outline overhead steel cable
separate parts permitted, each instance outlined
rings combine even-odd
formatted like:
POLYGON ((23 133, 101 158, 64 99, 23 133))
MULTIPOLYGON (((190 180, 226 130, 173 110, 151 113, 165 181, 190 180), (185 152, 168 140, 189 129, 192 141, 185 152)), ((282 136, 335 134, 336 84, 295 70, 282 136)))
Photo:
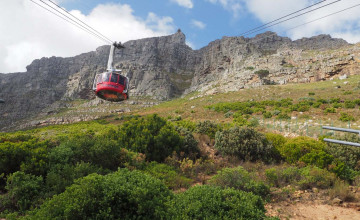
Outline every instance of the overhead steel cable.
POLYGON ((273 23, 280 20, 295 14, 305 10, 322 3, 328 0, 323 0, 314 4, 304 8, 291 13, 279 18, 267 23, 252 29, 247 31, 240 34, 241 36, 248 33, 252 31, 254 31, 261 28, 273 23))
MULTIPOLYGON (((94 35, 98 38, 109 44, 112 44, 113 42, 106 39, 96 33, 85 26, 81 24, 75 20, 68 16, 52 6, 42 0, 38 0, 40 1, 48 7, 52 9, 52 10, 65 17, 66 17, 67 22, 69 19, 70 21, 68 22, 72 24, 75 23, 77 24, 74 26, 80 26, 83 31, 84 29, 88 32, 89 32, 93 35, 94 35)), ((33 0, 32 2, 34 2, 33 0)))
POLYGON ((99 35, 93 31, 92 31, 85 26, 84 26, 65 14, 64 14, 60 11, 47 3, 42 0, 39 0, 46 5, 59 13, 69 19, 77 24, 93 33, 97 36, 101 38, 111 44, 114 43, 110 40, 107 40, 107 39, 99 35))
MULTIPOLYGON (((357 4, 350 7, 329 14, 318 18, 310 21, 293 27, 285 30, 286 31, 292 30, 308 24, 318 21, 323 19, 340 13, 360 6, 360 4, 357 4)), ((256 39, 255 41, 249 42, 244 45, 246 45, 262 40, 272 36, 278 35, 275 33, 262 38, 256 39)))
POLYGON ((60 6, 54 2, 50 0, 47 1, 51 2, 54 5, 62 10, 77 20, 86 26, 100 35, 106 39, 112 42, 113 42, 113 41, 104 35, 102 34, 98 31, 93 28, 81 20, 79 19, 75 16, 69 12, 65 9, 60 6))
POLYGON ((258 32, 262 30, 267 29, 270 27, 272 27, 279 24, 293 19, 309 13, 320 9, 331 5, 341 1, 343 0, 337 0, 335 1, 330 3, 319 7, 303 13, 297 15, 281 21, 276 23, 262 28, 244 35, 242 36, 245 36, 258 32))
POLYGON ((88 30, 69 20, 63 17, 58 14, 57 14, 49 9, 38 3, 32 0, 29 0, 32 2, 40 7, 41 7, 54 15, 75 26, 76 27, 77 27, 90 34, 103 41, 107 43, 110 43, 104 39, 100 38, 96 35, 88 30))

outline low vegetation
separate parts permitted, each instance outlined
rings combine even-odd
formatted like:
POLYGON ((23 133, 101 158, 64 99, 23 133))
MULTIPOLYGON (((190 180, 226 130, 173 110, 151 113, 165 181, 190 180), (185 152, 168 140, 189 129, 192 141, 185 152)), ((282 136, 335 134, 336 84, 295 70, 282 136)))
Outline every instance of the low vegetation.
MULTIPOLYGON (((357 120, 355 112, 359 109, 360 100, 351 98, 357 91, 338 97, 321 97, 322 91, 309 88, 299 97, 276 99, 242 101, 229 99, 224 102, 207 98, 206 102, 199 101, 203 106, 191 108, 192 113, 178 106, 190 106, 186 98, 162 104, 144 111, 143 115, 122 115, 112 119, 46 127, 10 133, 0 133, 0 217, 8 219, 204 219, 268 219, 264 204, 274 200, 276 191, 307 190, 319 189, 326 191, 330 198, 339 198, 345 201, 357 201, 357 197, 349 190, 350 186, 360 184, 360 148, 325 143, 321 140, 329 134, 316 138, 302 136, 286 137, 280 133, 269 132, 259 120, 288 120, 295 115, 300 119, 309 120, 310 115, 314 112, 346 122, 357 120), (220 121, 210 121, 204 112, 212 116, 219 116, 220 121), (154 115, 151 111, 160 112, 154 115), (203 113, 207 118, 198 115, 203 113), (199 120, 192 119, 199 116, 199 120)), ((360 142, 359 136, 347 135, 335 138, 353 142, 360 142)))

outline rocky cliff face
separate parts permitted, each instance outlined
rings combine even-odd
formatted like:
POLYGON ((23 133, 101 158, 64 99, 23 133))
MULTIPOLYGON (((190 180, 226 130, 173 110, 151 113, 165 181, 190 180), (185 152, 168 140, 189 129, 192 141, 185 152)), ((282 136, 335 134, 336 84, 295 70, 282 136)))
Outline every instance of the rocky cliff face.
MULTIPOLYGON (((244 88, 258 86, 265 84, 284 84, 290 82, 307 82, 326 79, 342 73, 351 74, 359 73, 359 45, 350 45, 343 40, 324 35, 292 41, 288 38, 278 36, 274 33, 267 32, 253 38, 233 37, 226 37, 212 42, 207 46, 199 50, 193 50, 185 44, 185 35, 180 31, 170 36, 158 37, 126 42, 124 50, 117 50, 114 59, 116 67, 122 69, 124 74, 130 78, 131 96, 147 96, 159 100, 167 100, 194 91, 208 93, 234 91, 244 88), (257 70, 267 70, 269 74, 263 75, 257 74, 257 70)), ((105 71, 110 46, 102 46, 95 51, 68 58, 51 57, 33 61, 27 68, 27 73, 0 74, 0 98, 5 100, 6 104, 0 104, 0 130, 5 130, 21 119, 28 119, 40 114, 49 114, 57 109, 67 107, 67 101, 79 99, 94 100, 94 95, 91 89, 95 74, 105 71)))

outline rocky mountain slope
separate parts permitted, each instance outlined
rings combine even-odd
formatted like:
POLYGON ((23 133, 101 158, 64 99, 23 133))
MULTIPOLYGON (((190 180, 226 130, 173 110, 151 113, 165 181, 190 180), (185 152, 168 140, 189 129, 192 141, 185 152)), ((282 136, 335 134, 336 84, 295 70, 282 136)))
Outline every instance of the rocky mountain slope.
MULTIPOLYGON (((193 50, 185 44, 185 36, 180 30, 172 35, 125 42, 125 49, 116 51, 115 58, 115 63, 130 79, 131 97, 149 97, 159 100, 167 100, 190 92, 197 91, 204 93, 212 93, 234 91, 244 88, 260 86, 264 84, 285 84, 291 82, 307 82, 327 79, 340 74, 354 74, 359 73, 360 45, 351 45, 343 40, 324 35, 293 41, 288 38, 279 36, 271 32, 258 35, 254 38, 232 37, 226 37, 212 42, 207 46, 199 50, 193 50), (257 74, 259 70, 268 70, 267 74, 257 74)), ((6 100, 6 104, 0 104, 0 130, 6 130, 16 125, 19 120, 28 120, 40 114, 51 115, 53 111, 68 107, 68 101, 80 99, 91 100, 85 107, 96 106, 99 102, 95 98, 91 89, 93 79, 96 73, 102 73, 105 69, 110 46, 102 46, 95 51, 68 58, 50 57, 33 61, 24 73, 0 74, 0 98, 6 100)))

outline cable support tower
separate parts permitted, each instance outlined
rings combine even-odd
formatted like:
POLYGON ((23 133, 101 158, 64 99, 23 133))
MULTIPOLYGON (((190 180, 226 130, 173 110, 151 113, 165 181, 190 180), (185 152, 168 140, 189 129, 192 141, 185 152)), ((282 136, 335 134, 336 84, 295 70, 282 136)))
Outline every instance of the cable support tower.
MULTIPOLYGON (((259 32, 259 31, 267 29, 274 26, 285 22, 296 18, 309 13, 323 8, 334 4, 339 2, 343 0, 337 0, 332 2, 331 2, 327 4, 316 8, 311 10, 294 16, 278 22, 271 25, 265 25, 261 28, 259 29, 258 27, 256 30, 248 32, 247 34, 241 36, 247 36, 254 33, 259 32)), ((286 17, 288 17, 287 15, 286 17)), ((273 23, 272 21, 271 23, 273 23)))

